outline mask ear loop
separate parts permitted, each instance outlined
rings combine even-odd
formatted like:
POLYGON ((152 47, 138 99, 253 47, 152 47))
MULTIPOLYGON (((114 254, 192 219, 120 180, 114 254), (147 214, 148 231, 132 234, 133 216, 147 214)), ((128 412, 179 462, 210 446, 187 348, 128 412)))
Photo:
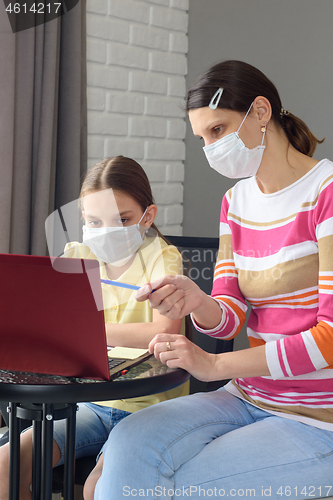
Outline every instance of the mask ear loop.
POLYGON ((213 110, 215 110, 218 106, 219 103, 224 89, 223 88, 219 88, 215 93, 212 98, 209 104, 209 108, 213 110))
POLYGON ((249 108, 242 121, 237 131, 236 130, 237 137, 239 133, 239 131, 248 115, 252 107, 253 103, 254 102, 252 102, 249 108))
MULTIPOLYGON (((139 231, 140 229, 140 223, 144 217, 149 207, 147 207, 138 223, 137 222, 137 227, 139 231)), ((146 230, 145 228, 144 234, 146 234, 149 229, 148 227, 146 230)))

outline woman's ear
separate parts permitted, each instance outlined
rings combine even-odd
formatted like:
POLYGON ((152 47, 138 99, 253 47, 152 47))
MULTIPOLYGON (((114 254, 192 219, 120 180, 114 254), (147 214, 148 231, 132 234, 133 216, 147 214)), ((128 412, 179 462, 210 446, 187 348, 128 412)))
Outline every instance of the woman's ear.
POLYGON ((148 228, 152 225, 156 217, 157 213, 157 207, 154 203, 147 208, 147 209, 143 219, 143 225, 147 227, 148 228))
POLYGON ((272 114, 272 110, 271 105, 268 99, 262 96, 257 96, 253 103, 253 109, 256 114, 257 118, 261 126, 264 122, 268 123, 271 118, 272 114))

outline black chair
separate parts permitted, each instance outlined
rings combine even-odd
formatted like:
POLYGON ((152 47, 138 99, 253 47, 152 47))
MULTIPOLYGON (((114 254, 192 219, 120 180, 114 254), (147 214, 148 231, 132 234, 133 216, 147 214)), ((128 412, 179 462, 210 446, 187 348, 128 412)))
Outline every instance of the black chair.
MULTIPOLYGON (((167 240, 178 248, 182 256, 183 264, 185 273, 207 294, 211 293, 215 265, 219 242, 219 238, 209 238, 177 236, 166 236, 167 240)), ((191 324, 191 340, 205 350, 212 353, 218 353, 229 352, 233 350, 233 340, 225 341, 210 337, 199 332, 191 324)), ((95 456, 81 458, 76 460, 75 465, 75 484, 82 486, 95 464, 95 456)), ((190 382, 190 393, 214 390, 224 385, 228 380, 206 383, 191 377, 190 382)), ((63 466, 58 466, 53 471, 53 493, 62 492, 63 472, 63 466)))
MULTIPOLYGON (((211 293, 215 266, 219 244, 219 238, 215 237, 166 236, 169 242, 178 248, 182 256, 184 271, 203 291, 209 295, 211 293)), ((225 340, 216 339, 197 331, 192 324, 192 341, 203 349, 208 352, 215 353, 231 352, 233 349, 233 340, 223 341, 225 340)), ((225 380, 214 382, 203 382, 191 377, 190 382, 190 393, 212 391, 224 385, 229 380, 225 380)))

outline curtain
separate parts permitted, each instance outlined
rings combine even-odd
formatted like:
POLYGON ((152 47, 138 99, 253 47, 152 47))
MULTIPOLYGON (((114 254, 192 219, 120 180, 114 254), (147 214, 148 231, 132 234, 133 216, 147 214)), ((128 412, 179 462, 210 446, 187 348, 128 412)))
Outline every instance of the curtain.
POLYGON ((34 27, 13 33, 3 2, 0 3, 0 253, 46 255, 45 220, 54 210, 78 197, 82 177, 87 170, 86 54, 85 0, 81 0, 70 10, 57 18, 34 27))

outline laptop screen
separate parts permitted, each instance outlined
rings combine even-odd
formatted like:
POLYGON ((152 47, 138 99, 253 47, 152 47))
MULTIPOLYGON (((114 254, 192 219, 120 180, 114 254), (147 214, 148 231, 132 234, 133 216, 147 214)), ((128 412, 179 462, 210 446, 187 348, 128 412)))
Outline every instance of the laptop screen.
POLYGON ((0 319, 1 350, 0 355, 0 369, 69 376, 82 377, 109 380, 109 375, 104 316, 104 310, 98 310, 96 302, 102 302, 99 265, 97 261, 76 259, 57 259, 57 270, 53 266, 49 257, 5 254, 0 254, 0 319))

